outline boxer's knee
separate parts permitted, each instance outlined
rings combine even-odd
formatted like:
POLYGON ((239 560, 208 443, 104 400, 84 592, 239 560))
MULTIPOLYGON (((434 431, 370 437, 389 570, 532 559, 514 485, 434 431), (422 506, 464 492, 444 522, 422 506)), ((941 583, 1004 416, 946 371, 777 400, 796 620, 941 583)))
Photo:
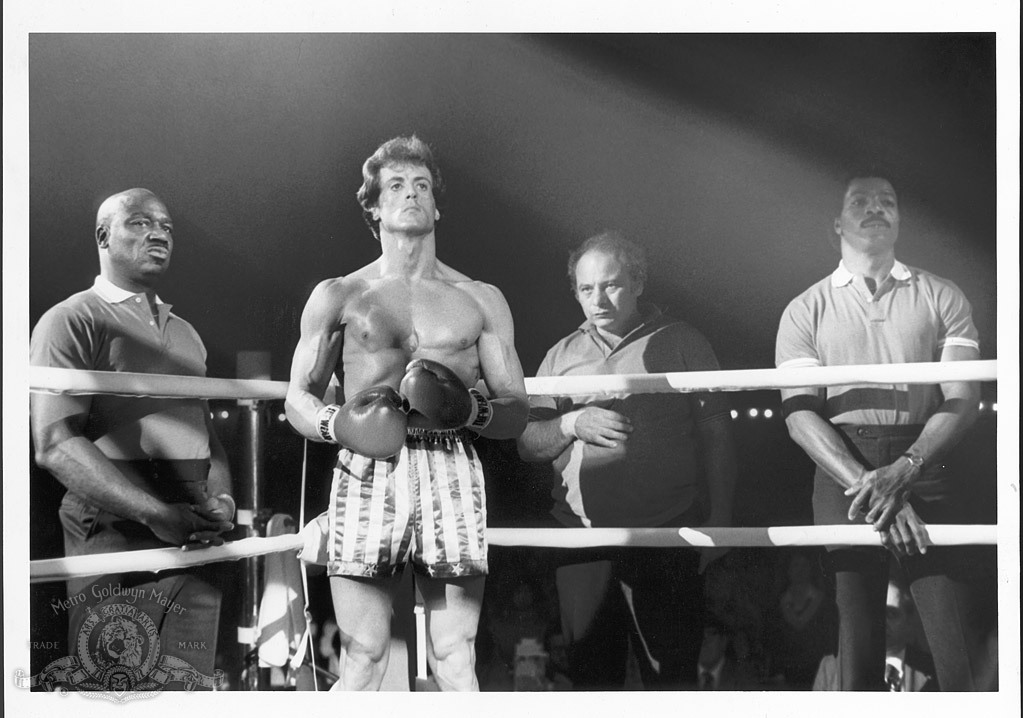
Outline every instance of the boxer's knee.
POLYGON ((433 668, 435 677, 441 690, 458 691, 478 691, 478 684, 475 673, 475 636, 458 635, 437 637, 432 640, 433 668))
POLYGON ((389 641, 377 642, 363 642, 350 637, 342 638, 341 655, 341 676, 336 687, 342 690, 378 690, 382 682, 389 656, 389 641))

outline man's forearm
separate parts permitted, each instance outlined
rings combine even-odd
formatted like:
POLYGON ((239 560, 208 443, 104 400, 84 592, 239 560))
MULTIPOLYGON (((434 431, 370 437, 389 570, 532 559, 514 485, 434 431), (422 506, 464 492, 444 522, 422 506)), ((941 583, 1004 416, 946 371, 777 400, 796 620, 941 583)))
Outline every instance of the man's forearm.
POLYGON ((233 484, 226 454, 219 440, 214 433, 210 433, 210 442, 211 464, 207 484, 207 492, 209 496, 220 496, 224 494, 233 496, 233 484))
POLYGON ((165 510, 166 504, 133 484, 87 438, 77 436, 68 438, 39 455, 39 463, 69 490, 88 500, 92 504, 115 515, 148 525, 165 510))
POLYGON ((785 420, 791 437, 807 454, 816 464, 822 468, 843 488, 848 488, 858 483, 867 470, 850 453, 835 428, 814 411, 802 410, 791 413, 785 420))
POLYGON ((316 398, 311 392, 292 387, 288 391, 285 403, 285 411, 288 421, 297 432, 308 439, 319 442, 323 442, 316 425, 316 414, 324 406, 323 402, 316 398))
POLYGON ((926 467, 938 461, 959 442, 975 421, 978 415, 979 389, 946 399, 927 421, 920 435, 908 451, 923 458, 926 467))
POLYGON ((519 454, 524 460, 532 462, 549 462, 554 460, 576 440, 572 427, 574 420, 578 416, 578 412, 570 412, 555 418, 538 421, 532 421, 527 424, 518 441, 519 454))

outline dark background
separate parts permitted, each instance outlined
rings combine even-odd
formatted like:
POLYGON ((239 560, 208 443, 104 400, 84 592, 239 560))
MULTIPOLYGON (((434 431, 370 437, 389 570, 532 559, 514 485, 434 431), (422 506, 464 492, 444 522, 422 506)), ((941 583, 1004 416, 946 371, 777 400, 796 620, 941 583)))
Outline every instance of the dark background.
POLYGON ((504 291, 516 322, 518 350, 528 377, 548 347, 580 322, 581 314, 568 292, 564 265, 570 247, 605 227, 619 228, 648 247, 653 266, 647 295, 705 332, 725 369, 771 367, 777 321, 789 299, 832 270, 839 257, 827 241, 841 195, 840 180, 851 167, 879 164, 892 172, 904 215, 898 257, 958 282, 973 304, 984 358, 995 358, 995 35, 478 35, 297 34, 71 35, 30 37, 30 321, 70 293, 89 286, 98 268, 92 233, 96 208, 105 196, 131 186, 147 186, 168 202, 175 224, 175 255, 160 295, 196 326, 210 350, 210 376, 234 376, 237 350, 271 350, 273 378, 286 380, 303 304, 316 281, 353 271, 379 254, 354 198, 363 161, 384 139, 414 131, 433 145, 449 186, 449 202, 437 229, 439 258, 504 291))
MULTIPOLYGON (((787 301, 834 269, 839 256, 828 240, 847 171, 878 166, 896 183, 903 215, 898 257, 957 282, 973 304, 983 358, 996 358, 995 38, 993 34, 519 35, 489 34, 34 34, 29 39, 30 122, 30 322, 67 295, 90 286, 99 266, 92 236, 96 207, 107 195, 136 185, 150 188, 168 203, 175 225, 174 263, 159 292, 204 337, 210 376, 233 377, 238 350, 271 351, 273 379, 286 380, 302 307, 316 282, 353 271, 379 255, 355 198, 362 162, 384 139, 415 132, 434 147, 450 192, 437 230, 439 259, 504 291, 516 323, 516 345, 527 377, 533 375, 545 351, 583 319, 568 290, 564 265, 570 248, 603 228, 618 228, 648 248, 651 264, 646 296, 706 334, 725 369, 772 367, 777 323, 787 301)), ((775 391, 735 393, 740 464, 735 524, 753 526, 810 523, 810 463, 788 438, 781 419, 749 419, 746 408, 778 407, 775 391)), ((546 469, 520 463, 510 442, 480 442, 487 471, 491 525, 543 525, 550 486, 546 469)), ((297 515, 302 444, 279 420, 280 401, 267 405, 267 505, 297 515)), ((56 509, 62 490, 51 478, 33 473, 32 558, 61 553, 56 509)), ((987 412, 967 442, 974 476, 994 476, 994 416, 987 412)), ((323 446, 311 447, 307 514, 322 510, 332 457, 323 446)), ((214 401, 220 435, 236 467, 241 453, 237 405, 214 401)), ((33 636, 47 638, 60 631, 54 621, 33 622, 33 636)), ((62 589, 50 583, 33 589, 37 607, 62 589)), ((976 494, 991 511, 994 480, 976 494)), ((65 653, 33 656, 33 669, 65 653)), ((237 566, 223 566, 229 589, 237 566)), ((987 383, 984 399, 995 399, 996 385, 987 383)))

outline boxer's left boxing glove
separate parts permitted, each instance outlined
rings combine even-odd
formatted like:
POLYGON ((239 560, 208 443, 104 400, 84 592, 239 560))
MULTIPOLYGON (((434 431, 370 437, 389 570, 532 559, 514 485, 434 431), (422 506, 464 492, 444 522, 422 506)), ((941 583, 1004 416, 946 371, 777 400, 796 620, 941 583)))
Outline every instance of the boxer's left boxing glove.
POLYGON ((490 403, 483 394, 475 389, 468 389, 457 375, 443 364, 427 359, 416 359, 409 363, 398 390, 409 404, 409 427, 436 430, 445 430, 466 427, 478 431, 486 427, 491 417, 490 403))
POLYGON ((397 454, 403 447, 406 435, 407 415, 408 407, 401 395, 389 386, 381 385, 366 389, 356 394, 342 406, 333 404, 322 407, 317 416, 317 431, 325 441, 339 444, 359 454, 375 459, 387 459, 397 454))

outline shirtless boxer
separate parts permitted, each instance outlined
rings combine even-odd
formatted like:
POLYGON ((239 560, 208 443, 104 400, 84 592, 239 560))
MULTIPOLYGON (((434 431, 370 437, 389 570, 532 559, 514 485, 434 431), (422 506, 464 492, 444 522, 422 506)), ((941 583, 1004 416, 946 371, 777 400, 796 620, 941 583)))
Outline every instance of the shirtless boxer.
POLYGON ((427 614, 427 655, 437 683, 444 690, 477 690, 474 644, 486 571, 484 474, 471 443, 476 434, 496 439, 516 438, 525 426, 528 410, 522 370, 514 349, 513 322, 506 300, 497 288, 471 279, 436 259, 435 230, 444 185, 428 146, 415 136, 386 141, 363 165, 364 183, 357 194, 367 222, 382 246, 379 259, 347 276, 322 281, 312 292, 301 318, 301 336, 294 355, 286 406, 289 422, 308 439, 338 443, 341 447, 332 485, 327 536, 327 567, 341 640, 341 675, 336 687, 348 690, 378 690, 387 664, 392 604, 400 571, 410 561, 416 571, 427 614), (339 379, 347 402, 340 406, 322 401, 333 374, 339 379))

